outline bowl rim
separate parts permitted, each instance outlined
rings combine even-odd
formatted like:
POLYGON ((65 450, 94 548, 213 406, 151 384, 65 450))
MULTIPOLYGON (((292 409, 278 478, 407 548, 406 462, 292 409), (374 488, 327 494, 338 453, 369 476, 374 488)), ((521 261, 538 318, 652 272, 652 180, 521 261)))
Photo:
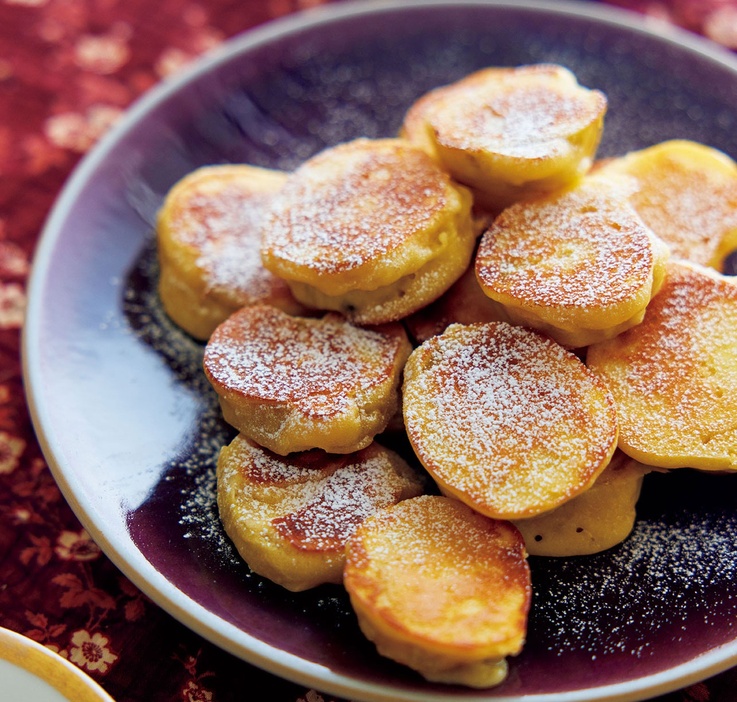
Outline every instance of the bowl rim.
POLYGON ((60 698, 72 694, 77 702, 115 702, 99 684, 71 662, 47 647, 16 631, 0 626, 0 659, 45 682, 58 693, 60 698))

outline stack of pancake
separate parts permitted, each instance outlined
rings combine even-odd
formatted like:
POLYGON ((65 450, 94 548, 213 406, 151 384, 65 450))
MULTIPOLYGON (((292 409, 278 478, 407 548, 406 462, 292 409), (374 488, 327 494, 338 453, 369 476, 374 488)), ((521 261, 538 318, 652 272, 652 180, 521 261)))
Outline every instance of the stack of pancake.
POLYGON ((507 675, 507 658, 523 650, 532 590, 528 554, 544 557, 583 555, 617 547, 631 532, 645 474, 679 468, 724 472, 737 470, 737 287, 723 272, 725 259, 737 246, 737 164, 710 146, 679 140, 596 161, 608 100, 560 65, 484 69, 419 97, 407 112, 399 135, 380 139, 360 138, 324 149, 289 174, 243 164, 207 166, 175 183, 159 212, 160 298, 172 321, 204 345, 203 369, 218 396, 224 419, 239 432, 217 457, 217 501, 225 529, 251 570, 294 592, 330 583, 344 584, 363 633, 386 655, 432 680, 478 687, 498 685, 507 675))

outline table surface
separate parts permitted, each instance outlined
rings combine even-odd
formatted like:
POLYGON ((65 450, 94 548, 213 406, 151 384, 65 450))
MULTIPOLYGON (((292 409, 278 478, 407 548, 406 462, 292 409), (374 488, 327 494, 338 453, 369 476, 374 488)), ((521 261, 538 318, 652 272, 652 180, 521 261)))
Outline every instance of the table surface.
MULTIPOLYGON (((50 473, 34 435, 24 397, 19 351, 28 275, 39 233, 54 201, 76 163, 138 96, 197 57, 231 36, 269 20, 319 4, 321 0, 79 0, 0 0, 0 626, 17 631, 62 654, 100 683, 117 702, 179 700, 194 702, 240 700, 252 690, 263 690, 261 697, 272 702, 327 702, 336 698, 270 675, 227 654, 178 623, 134 587, 93 543, 65 502, 50 473)), ((732 48, 737 48, 737 3, 733 0, 612 0, 612 4, 662 17, 732 48)), ((737 699, 737 669, 658 698, 658 702, 731 702, 737 699)))

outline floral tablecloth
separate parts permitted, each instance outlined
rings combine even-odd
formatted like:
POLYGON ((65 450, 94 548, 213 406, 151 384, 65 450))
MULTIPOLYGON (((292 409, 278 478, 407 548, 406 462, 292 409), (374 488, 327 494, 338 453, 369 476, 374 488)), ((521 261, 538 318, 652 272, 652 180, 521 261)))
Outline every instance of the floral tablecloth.
MULTIPOLYGON (((0 0, 0 626, 15 630, 60 653, 99 682, 117 702, 174 700, 223 702, 253 698, 253 690, 263 690, 259 697, 272 702, 320 702, 332 699, 328 695, 276 678, 227 654, 178 623, 149 600, 111 564, 75 518, 56 485, 36 441, 25 402, 21 375, 20 346, 28 274, 38 236, 55 198, 78 160, 138 96, 207 50, 235 34, 276 17, 320 4, 318 0, 0 0)), ((737 2, 722 0, 619 0, 611 3, 661 17, 737 49, 737 2)), ((725 702, 737 700, 737 669, 658 699, 662 702, 725 702)))

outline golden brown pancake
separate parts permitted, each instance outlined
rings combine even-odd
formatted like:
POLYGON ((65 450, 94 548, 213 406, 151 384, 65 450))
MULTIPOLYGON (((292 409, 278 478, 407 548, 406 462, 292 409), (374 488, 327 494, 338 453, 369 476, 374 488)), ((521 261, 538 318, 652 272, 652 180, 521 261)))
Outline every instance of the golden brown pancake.
POLYGON ((174 322, 197 339, 206 340, 218 324, 225 320, 230 313, 243 306, 258 303, 272 304, 295 315, 304 309, 293 297, 286 284, 263 267, 260 257, 260 232, 263 214, 286 179, 286 173, 247 165, 220 165, 203 167, 182 178, 168 192, 157 218, 157 234, 160 268, 159 292, 163 307, 174 322))
POLYGON ((670 247, 673 255, 723 271, 726 256, 737 248, 737 163, 724 153, 702 144, 686 140, 669 140, 641 150, 629 153, 621 157, 609 159, 596 170, 601 175, 627 174, 635 177, 637 185, 629 199, 646 224, 670 247))
POLYGON ((470 187, 478 204, 496 211, 518 200, 566 186, 588 171, 593 161, 601 136, 608 101, 602 92, 580 86, 573 73, 561 66, 546 64, 513 67, 492 67, 479 70, 451 84, 433 90, 419 98, 405 116, 401 134, 429 152, 460 182, 470 187))
POLYGON ((359 328, 335 313, 317 319, 293 317, 275 308, 263 305, 241 308, 215 329, 205 348, 203 364, 206 376, 218 394, 224 418, 248 438, 281 455, 316 448, 335 453, 349 453, 366 447, 386 426, 397 410, 401 370, 411 348, 403 327, 397 323, 371 329, 359 328))
POLYGON ((375 324, 398 320, 440 296, 468 268, 476 237, 470 192, 452 182, 446 173, 420 149, 400 139, 359 139, 327 149, 308 160, 287 179, 263 228, 262 257, 265 266, 288 283, 296 298, 313 308, 337 311, 360 324, 375 324))
POLYGON ((707 470, 732 471, 737 469, 737 331, 737 282, 711 269, 680 260, 674 260, 669 264, 664 286, 649 305, 643 322, 614 339, 591 346, 587 351, 586 364, 607 383, 616 401, 620 427, 619 446, 626 453, 642 463, 664 468, 692 467, 707 470))
POLYGON ((617 424, 615 404, 603 381, 586 368, 577 356, 550 339, 534 331, 501 322, 451 326, 415 349, 404 367, 403 410, 408 436, 418 457, 444 494, 453 496, 489 517, 508 519, 531 517, 556 508, 589 488, 611 460, 617 441, 617 424))
POLYGON ((475 262, 477 277, 484 292, 503 307, 512 321, 541 330, 569 348, 580 347, 613 336, 640 322, 647 305, 662 283, 669 251, 665 244, 647 227, 626 199, 631 180, 604 180, 589 176, 575 186, 544 197, 514 204, 503 211, 481 238, 475 262))
POLYGON ((616 451, 611 461, 588 490, 557 508, 532 518, 515 520, 514 524, 523 535, 528 553, 532 555, 554 557, 565 557, 594 554, 612 548, 625 540, 631 534, 636 518, 636 505, 640 495, 644 477, 653 468, 633 460, 620 451, 616 451))
POLYGON ((344 583, 364 634, 376 644, 379 653, 414 669, 430 680, 487 688, 499 684, 507 675, 506 657, 518 654, 524 645, 531 594, 530 574, 521 535, 510 523, 486 518, 455 499, 426 495, 406 500, 379 512, 363 521, 348 542, 344 583))
POLYGON ((418 475, 395 453, 375 443, 353 454, 329 454, 316 450, 284 456, 276 455, 239 434, 219 455, 217 473, 217 498, 220 515, 226 531, 241 555, 253 571, 292 591, 300 591, 325 583, 342 583, 345 560, 345 543, 360 523, 378 510, 422 493, 423 485, 418 475))

